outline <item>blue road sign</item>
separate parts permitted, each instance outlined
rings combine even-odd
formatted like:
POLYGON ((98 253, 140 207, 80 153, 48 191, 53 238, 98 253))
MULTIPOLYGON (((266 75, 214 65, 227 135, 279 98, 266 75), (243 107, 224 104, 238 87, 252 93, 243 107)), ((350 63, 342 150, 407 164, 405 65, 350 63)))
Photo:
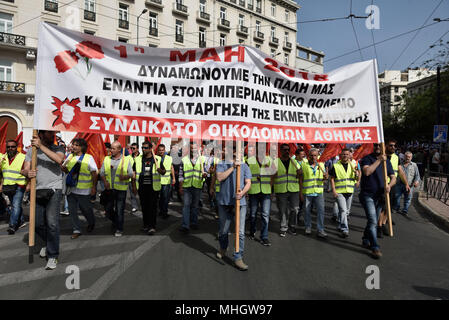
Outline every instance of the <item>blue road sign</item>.
POLYGON ((447 141, 448 130, 448 126, 446 125, 434 125, 434 131, 433 138, 433 142, 438 143, 446 143, 447 141))

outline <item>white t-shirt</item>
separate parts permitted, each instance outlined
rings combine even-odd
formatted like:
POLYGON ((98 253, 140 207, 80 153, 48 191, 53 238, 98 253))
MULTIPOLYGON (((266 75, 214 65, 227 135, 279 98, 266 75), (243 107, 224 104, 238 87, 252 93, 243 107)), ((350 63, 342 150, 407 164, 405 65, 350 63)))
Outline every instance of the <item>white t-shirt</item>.
POLYGON ((432 163, 435 164, 439 164, 440 160, 440 156, 438 152, 435 152, 435 153, 432 158, 432 163))
MULTIPOLYGON (((79 189, 75 187, 68 187, 67 186, 68 190, 67 194, 72 193, 80 195, 89 195, 91 191, 91 189, 79 189)), ((93 157, 91 157, 88 164, 88 170, 91 172, 96 172, 98 169, 95 161, 93 157)), ((77 162, 79 162, 79 160, 80 156, 76 156, 77 162)), ((83 176, 79 176, 80 179, 83 176)))

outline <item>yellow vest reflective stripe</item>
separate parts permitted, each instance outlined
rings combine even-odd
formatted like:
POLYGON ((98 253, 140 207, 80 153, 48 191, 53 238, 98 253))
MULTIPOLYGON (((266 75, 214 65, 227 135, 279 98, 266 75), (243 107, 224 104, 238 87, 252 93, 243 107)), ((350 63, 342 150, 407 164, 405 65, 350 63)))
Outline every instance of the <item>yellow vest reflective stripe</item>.
POLYGON ((334 164, 333 168, 335 169, 336 177, 334 181, 335 183, 335 188, 337 193, 353 193, 354 191, 354 187, 356 182, 355 179, 355 174, 350 163, 348 163, 347 171, 344 170, 344 168, 343 164, 339 161, 338 162, 334 164))
POLYGON ((324 189, 323 188, 323 179, 324 163, 318 163, 322 170, 317 167, 314 175, 313 170, 308 163, 302 162, 301 167, 303 174, 303 182, 302 193, 304 194, 323 193, 324 189))
MULTIPOLYGON (((128 173, 128 168, 129 164, 132 160, 130 156, 125 156, 122 162, 121 160, 117 169, 114 181, 114 189, 117 190, 121 191, 125 191, 128 189, 128 185, 130 181, 130 179, 125 180, 121 182, 119 177, 121 173, 123 167, 123 175, 127 175, 128 173)), ((104 158, 104 163, 105 175, 106 179, 112 187, 111 178, 111 158, 112 157, 108 156, 104 158)))
MULTIPOLYGON (((220 190, 220 183, 216 177, 216 170, 214 174, 215 176, 215 191, 217 194, 220 190)), ((220 161, 219 159, 214 157, 214 162, 213 162, 215 167, 215 171, 217 166, 220 161)))
POLYGON ((270 175, 267 169, 271 166, 271 158, 265 157, 261 168, 256 158, 254 156, 247 159, 246 162, 250 169, 252 175, 251 182, 251 187, 248 194, 257 194, 262 192, 264 194, 271 194, 271 173, 270 175))
MULTIPOLYGON (((161 189, 161 176, 158 171, 157 173, 156 167, 156 163, 154 163, 152 168, 153 190, 156 191, 160 191, 161 189)), ((136 186, 138 190, 139 188, 139 178, 142 172, 142 156, 140 155, 136 157, 134 161, 136 165, 136 186)), ((159 156, 155 155, 155 160, 159 163, 161 162, 161 158, 159 156)))
POLYGON ((277 170, 277 176, 274 182, 274 192, 277 193, 295 192, 299 192, 299 180, 297 177, 297 170, 299 166, 291 160, 288 168, 288 173, 285 167, 280 158, 276 158, 277 170))
POLYGON ((203 156, 198 157, 194 167, 190 159, 187 155, 186 157, 182 157, 184 178, 183 183, 183 188, 194 187, 202 190, 204 179, 202 177, 201 167, 205 168, 204 167, 205 160, 203 156))
MULTIPOLYGON (((393 153, 391 156, 390 161, 396 177, 398 176, 399 158, 396 154, 393 153)), ((390 179, 391 178, 387 177, 387 183, 390 183, 390 179)))
MULTIPOLYGON (((91 189, 93 185, 92 176, 88 166, 89 162, 92 157, 90 154, 85 154, 81 163, 81 165, 78 178, 78 182, 76 188, 81 189, 91 189)), ((70 171, 76 163, 77 161, 76 157, 72 157, 72 158, 67 165, 67 169, 70 171)))
MULTIPOLYGON (((9 162, 9 158, 7 156, 1 164, 2 173, 3 177, 3 185, 26 185, 26 180, 25 176, 21 175, 20 172, 22 169, 23 164, 25 159, 25 155, 21 153, 17 153, 10 166, 9 162)), ((2 155, 0 155, 1 160, 2 155)))
MULTIPOLYGON (((172 161, 172 157, 168 155, 165 155, 164 158, 163 165, 166 171, 166 173, 162 176, 161 177, 161 184, 164 185, 170 185, 171 179, 171 171, 172 161)), ((160 159, 162 159, 161 156, 160 159)))

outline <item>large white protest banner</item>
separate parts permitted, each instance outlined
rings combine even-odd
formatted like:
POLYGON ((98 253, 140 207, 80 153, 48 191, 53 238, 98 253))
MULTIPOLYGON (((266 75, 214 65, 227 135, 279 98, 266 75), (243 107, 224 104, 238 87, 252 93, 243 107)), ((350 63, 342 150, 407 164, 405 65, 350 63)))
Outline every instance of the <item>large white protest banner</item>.
POLYGON ((137 136, 179 137, 201 139, 231 139, 286 142, 305 142, 326 143, 337 142, 362 143, 383 141, 375 59, 345 66, 327 74, 314 74, 290 68, 252 47, 239 45, 200 49, 139 47, 70 30, 42 22, 40 26, 37 67, 37 83, 34 116, 34 126, 38 129, 102 133, 137 136))

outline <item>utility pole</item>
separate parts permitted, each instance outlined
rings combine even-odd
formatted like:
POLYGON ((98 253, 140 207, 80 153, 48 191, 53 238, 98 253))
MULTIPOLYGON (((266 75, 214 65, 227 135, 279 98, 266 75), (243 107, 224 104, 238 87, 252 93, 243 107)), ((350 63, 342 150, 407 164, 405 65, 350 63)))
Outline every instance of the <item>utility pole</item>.
POLYGON ((438 66, 437 69, 437 83, 436 102, 436 106, 437 110, 436 115, 436 124, 438 125, 441 120, 440 116, 440 112, 441 104, 440 106, 441 101, 440 94, 441 89, 439 88, 441 87, 440 80, 440 66, 438 66))

